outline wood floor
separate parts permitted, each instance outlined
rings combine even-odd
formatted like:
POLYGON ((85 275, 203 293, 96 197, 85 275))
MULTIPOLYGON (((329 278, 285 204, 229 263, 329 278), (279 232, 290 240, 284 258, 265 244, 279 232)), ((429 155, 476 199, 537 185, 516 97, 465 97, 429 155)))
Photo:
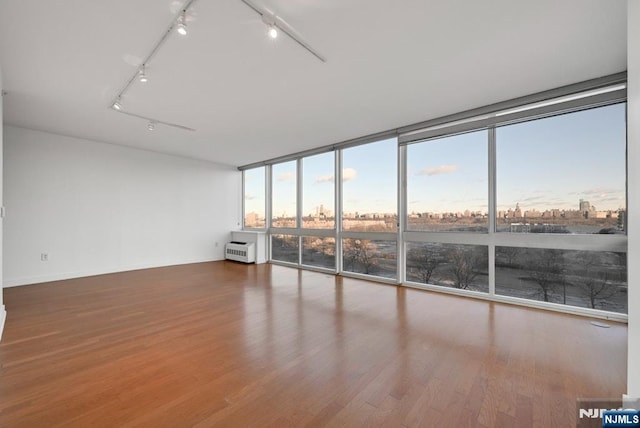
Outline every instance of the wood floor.
POLYGON ((226 261, 146 270, 4 289, 8 316, 0 351, 0 427, 104 426, 201 427, 363 426, 478 427, 575 426, 577 397, 618 398, 625 392, 627 326, 613 323, 609 329, 592 326, 589 319, 392 286, 269 265, 249 266, 226 261))

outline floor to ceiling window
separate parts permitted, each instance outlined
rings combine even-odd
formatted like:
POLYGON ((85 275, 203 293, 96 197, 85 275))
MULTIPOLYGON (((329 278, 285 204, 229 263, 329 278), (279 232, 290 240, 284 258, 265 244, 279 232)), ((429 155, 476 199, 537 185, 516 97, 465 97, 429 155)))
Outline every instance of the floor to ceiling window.
POLYGON ((598 91, 591 96, 587 93, 470 120, 466 123, 451 123, 451 134, 447 134, 446 125, 419 133, 417 138, 406 140, 406 179, 405 278, 408 283, 429 288, 445 287, 459 291, 488 293, 499 300, 530 302, 594 309, 625 314, 627 300, 625 219, 626 215, 626 104, 614 96, 617 88, 601 92, 613 93, 607 101, 598 91), (430 138, 419 140, 422 133, 430 138), (502 115, 511 117, 501 122, 502 115))
POLYGON ((301 158, 302 178, 301 198, 302 202, 302 220, 303 234, 301 238, 301 264, 307 266, 336 270, 335 207, 335 152, 329 152, 301 158))
POLYGON ((626 164, 626 88, 619 84, 582 92, 569 93, 529 104, 506 103, 508 108, 474 116, 427 122, 424 128, 412 127, 358 144, 351 142, 331 149, 244 171, 244 227, 268 229, 271 245, 271 261, 356 276, 368 276, 413 286, 580 313, 627 314, 626 164))
POLYGON ((342 255, 342 264, 344 272, 349 272, 383 277, 393 279, 397 277, 397 141, 393 138, 349 148, 342 150, 342 255))
MULTIPOLYGON (((488 130, 473 132, 433 139, 412 144, 406 148, 407 204, 407 230, 415 232, 407 237, 406 266, 406 281, 474 291, 488 292, 488 247, 484 245, 470 245, 451 242, 450 232, 473 234, 487 234, 489 222, 488 197, 488 130), (410 242, 417 237, 422 242, 410 242)), ((457 236, 464 242, 470 242, 471 237, 457 236)))
POLYGON ((496 247, 496 294, 626 313, 626 256, 623 252, 610 251, 624 242, 626 202, 626 171, 625 166, 626 142, 625 103, 610 105, 502 127, 496 130, 496 165, 497 201, 496 228, 498 232, 522 237, 518 246, 506 245, 496 247), (590 251, 576 251, 571 235, 584 235, 582 247, 590 251), (548 234, 544 241, 536 238, 542 234, 548 234), (529 248, 527 242, 537 247, 529 248))
POLYGON ((276 261, 299 264, 299 237, 295 234, 287 234, 287 229, 294 229, 298 226, 297 203, 297 185, 298 181, 297 172, 297 160, 271 165, 271 232, 270 236, 271 242, 271 259, 276 261))

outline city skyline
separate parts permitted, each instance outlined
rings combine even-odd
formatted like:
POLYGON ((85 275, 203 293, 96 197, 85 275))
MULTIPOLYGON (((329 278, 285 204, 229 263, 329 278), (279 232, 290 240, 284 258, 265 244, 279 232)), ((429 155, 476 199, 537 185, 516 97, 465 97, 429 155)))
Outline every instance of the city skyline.
MULTIPOLYGON (((591 202, 581 199, 571 208, 552 208, 541 210, 534 207, 530 208, 524 207, 518 203, 513 207, 508 208, 505 210, 496 210, 496 217, 509 217, 509 213, 516 213, 520 211, 521 215, 511 215, 511 218, 539 218, 544 214, 582 213, 585 211, 593 213, 593 218, 601 218, 595 217, 595 213, 609 213, 615 216, 620 211, 627 211, 624 207, 613 209, 601 210, 591 204, 590 209, 586 210, 580 209, 583 202, 589 204, 591 202)), ((448 211, 438 212, 434 211, 416 212, 407 212, 408 217, 428 214, 439 215, 460 215, 470 217, 481 215, 485 217, 490 214, 486 211, 476 210, 474 211, 467 209, 463 211, 448 211)), ((394 212, 343 212, 343 218, 352 219, 361 216, 362 219, 368 219, 384 218, 398 215, 394 212)), ((334 218, 335 213, 331 210, 323 210, 321 206, 316 206, 313 212, 301 214, 303 218, 314 217, 318 216, 318 212, 323 212, 325 217, 330 219, 334 218)), ((294 218, 288 215, 286 216, 274 216, 274 218, 294 218)), ((260 214, 255 211, 250 211, 245 214, 260 214)))

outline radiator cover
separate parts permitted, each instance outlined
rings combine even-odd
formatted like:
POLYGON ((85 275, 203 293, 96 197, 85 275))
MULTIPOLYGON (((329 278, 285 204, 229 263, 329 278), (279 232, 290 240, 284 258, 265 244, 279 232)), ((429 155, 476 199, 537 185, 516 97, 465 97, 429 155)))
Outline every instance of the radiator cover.
POLYGON ((225 259, 232 260, 247 263, 255 263, 255 243, 233 242, 229 243, 225 244, 225 259))

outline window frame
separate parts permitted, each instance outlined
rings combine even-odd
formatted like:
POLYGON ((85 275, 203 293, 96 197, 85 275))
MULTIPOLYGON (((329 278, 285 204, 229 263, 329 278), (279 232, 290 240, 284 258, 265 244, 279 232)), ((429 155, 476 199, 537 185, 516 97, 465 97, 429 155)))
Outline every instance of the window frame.
MULTIPOLYGON (((269 238, 268 259, 271 263, 400 285, 480 298, 488 300, 625 322, 629 317, 625 314, 499 295, 495 293, 495 247, 543 248, 566 250, 606 251, 627 253, 627 233, 615 235, 583 234, 532 234, 496 232, 496 128, 503 126, 620 103, 626 103, 626 73, 619 73, 490 105, 344 142, 245 166, 238 168, 242 170, 264 165, 266 177, 266 233, 269 238), (488 229, 487 233, 469 232, 436 232, 407 230, 407 146, 421 141, 481 130, 488 130, 488 229), (397 219, 396 232, 363 232, 343 230, 343 191, 342 187, 343 149, 380 141, 397 137, 397 219), (489 294, 406 281, 407 242, 479 245, 488 247, 488 263, 489 294), (335 155, 334 169, 335 227, 331 229, 307 229, 302 227, 302 158, 329 151, 335 155), (392 279, 344 271, 342 241, 349 238, 379 240, 395 240, 397 251, 397 279, 392 279), (296 159, 297 170, 296 193, 296 228, 275 228, 271 225, 273 180, 272 165, 296 159), (335 254, 335 269, 326 269, 302 264, 302 237, 333 237, 336 243, 335 254), (298 264, 271 260, 271 237, 274 233, 298 236, 299 251, 298 264)), ((625 222, 628 223, 628 189, 625 190, 627 200, 625 222)), ((244 222, 244 178, 243 174, 243 226, 244 222)), ((628 169, 625 161, 625 172, 628 177, 628 169)))

